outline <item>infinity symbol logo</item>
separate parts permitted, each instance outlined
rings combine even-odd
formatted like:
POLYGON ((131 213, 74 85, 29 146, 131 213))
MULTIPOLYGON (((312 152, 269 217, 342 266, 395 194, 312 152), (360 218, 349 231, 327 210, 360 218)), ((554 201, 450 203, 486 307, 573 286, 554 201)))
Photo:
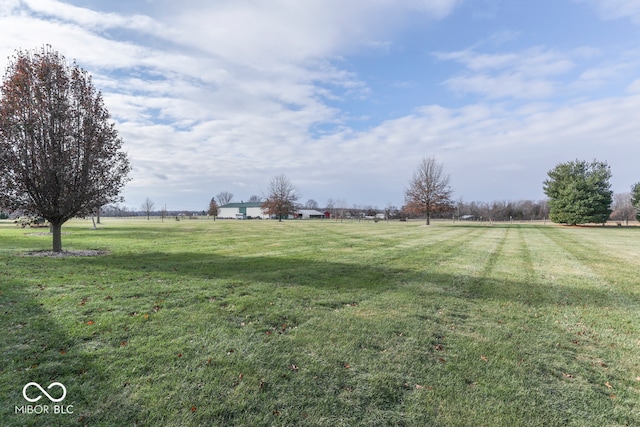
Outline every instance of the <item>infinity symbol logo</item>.
POLYGON ((41 399, 42 395, 32 399, 28 397, 26 392, 28 387, 33 386, 37 387, 47 398, 53 402, 59 402, 63 400, 66 396, 66 388, 62 383, 58 382, 54 382, 49 385, 46 389, 50 389, 55 386, 59 386, 62 390, 62 396, 59 398, 54 398, 45 391, 38 383, 34 382, 28 382, 23 388, 23 396, 27 401, 31 402, 35 402, 41 399))

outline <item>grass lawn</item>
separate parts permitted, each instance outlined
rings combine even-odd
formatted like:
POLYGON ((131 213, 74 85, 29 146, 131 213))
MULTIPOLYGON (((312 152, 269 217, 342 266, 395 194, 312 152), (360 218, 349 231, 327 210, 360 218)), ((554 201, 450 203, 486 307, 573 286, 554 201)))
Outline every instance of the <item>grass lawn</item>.
MULTIPOLYGON (((0 424, 4 426, 42 425, 139 426, 263 426, 620 426, 640 424, 640 227, 575 228, 524 224, 506 225, 394 223, 311 221, 173 221, 104 219, 99 230, 91 230, 91 221, 74 220, 62 228, 64 249, 102 249, 109 254, 93 257, 55 258, 24 256, 27 251, 51 248, 51 237, 0 223, 0 313, 1 317, 0 424), (71 414, 52 414, 54 404, 32 385, 27 395, 44 397, 33 404, 23 398, 24 385, 62 383, 68 392, 61 403, 71 414), (22 414, 16 409, 28 405, 49 405, 49 414, 22 414)), ((48 390, 55 399, 62 393, 59 386, 48 390)))

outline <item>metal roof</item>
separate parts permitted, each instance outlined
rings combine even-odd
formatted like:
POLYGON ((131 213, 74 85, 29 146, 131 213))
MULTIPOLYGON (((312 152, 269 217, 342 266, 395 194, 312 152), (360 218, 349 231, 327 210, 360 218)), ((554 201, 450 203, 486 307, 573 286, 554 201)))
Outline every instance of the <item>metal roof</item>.
POLYGON ((238 208, 242 207, 249 208, 253 207, 253 208, 262 206, 263 202, 242 202, 240 203, 229 203, 222 206, 219 208, 238 208))

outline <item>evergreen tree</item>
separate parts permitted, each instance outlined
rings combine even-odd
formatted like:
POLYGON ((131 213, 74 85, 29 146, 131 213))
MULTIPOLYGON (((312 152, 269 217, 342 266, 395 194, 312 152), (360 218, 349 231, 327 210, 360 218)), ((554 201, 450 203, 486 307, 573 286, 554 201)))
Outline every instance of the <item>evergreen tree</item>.
POLYGON ((636 209, 636 218, 639 222, 640 220, 640 181, 632 186, 631 193, 631 195, 632 199, 631 199, 633 207, 636 209))
POLYGON ((553 169, 548 172, 549 179, 545 180, 543 188, 545 193, 549 198, 550 220, 557 223, 572 225, 591 223, 605 223, 610 216, 613 193, 610 189, 611 170, 607 163, 595 160, 590 163, 577 160, 559 164, 553 169))

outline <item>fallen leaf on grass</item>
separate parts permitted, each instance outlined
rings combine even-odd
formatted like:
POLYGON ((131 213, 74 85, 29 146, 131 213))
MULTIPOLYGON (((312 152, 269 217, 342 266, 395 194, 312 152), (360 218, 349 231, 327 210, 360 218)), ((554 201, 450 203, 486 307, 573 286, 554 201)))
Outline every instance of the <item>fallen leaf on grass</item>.
POLYGON ((480 359, 484 361, 484 362, 488 362, 488 358, 486 356, 482 355, 481 355, 480 359))
POLYGON ((193 406, 191 408, 191 412, 195 412, 197 409, 197 407, 193 406))
POLYGON ((349 369, 351 368, 351 365, 348 363, 344 363, 344 368, 349 369))
POLYGON ((444 351, 444 347, 441 344, 438 344, 435 346, 435 350, 443 352, 441 351, 444 351))
POLYGON ((439 361, 437 362, 446 363, 446 359, 442 358, 443 357, 439 357, 437 360, 439 361))
POLYGON ((122 342, 121 340, 120 346, 123 347, 128 345, 128 342, 123 340, 122 342))
POLYGON ((60 349, 60 354, 64 355, 65 353, 66 355, 66 350, 64 349, 60 349))
POLYGON ((568 374, 563 372, 562 374, 563 378, 573 378, 575 377, 571 374, 568 374))
POLYGON ((86 324, 89 325, 93 325, 94 323, 94 321, 90 320, 91 321, 87 321, 86 324))
POLYGON ((182 356, 182 353, 180 353, 176 356, 179 358, 183 357, 182 356))
POLYGON ((636 379, 636 381, 640 381, 640 376, 638 376, 634 379, 636 379))
POLYGON ((415 384, 415 389, 418 390, 422 390, 424 389, 429 390, 433 390, 433 387, 429 386, 424 386, 419 384, 415 384))
POLYGON ((157 305, 153 307, 152 311, 155 313, 156 313, 162 308, 158 305, 157 305))
POLYGON ((606 387, 610 389, 611 389, 614 387, 607 381, 605 384, 606 387))
POLYGON ((233 387, 234 387, 238 386, 243 379, 243 375, 244 374, 240 373, 236 381, 233 382, 233 387))

